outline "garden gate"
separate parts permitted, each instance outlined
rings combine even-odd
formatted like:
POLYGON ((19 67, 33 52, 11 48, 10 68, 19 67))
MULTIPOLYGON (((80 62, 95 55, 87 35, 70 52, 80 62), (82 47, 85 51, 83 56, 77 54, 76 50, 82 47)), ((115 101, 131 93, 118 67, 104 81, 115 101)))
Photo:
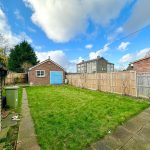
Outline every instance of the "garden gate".
POLYGON ((140 97, 150 98, 150 72, 146 73, 146 72, 142 73, 137 73, 137 96, 140 97))

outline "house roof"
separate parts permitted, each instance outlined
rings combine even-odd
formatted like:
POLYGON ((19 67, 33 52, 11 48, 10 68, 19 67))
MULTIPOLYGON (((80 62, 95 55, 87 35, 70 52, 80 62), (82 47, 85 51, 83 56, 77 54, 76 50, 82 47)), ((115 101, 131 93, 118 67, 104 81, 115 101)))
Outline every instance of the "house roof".
POLYGON ((150 58, 150 56, 148 56, 143 58, 142 58, 133 62, 132 63, 132 64, 143 60, 148 59, 150 58))
POLYGON ((104 60, 108 63, 110 64, 114 64, 107 61, 109 60, 107 60, 103 57, 98 57, 95 59, 84 61, 83 61, 77 64, 78 65, 85 63, 91 62, 94 61, 103 59, 104 60))
POLYGON ((60 68, 64 70, 65 72, 65 69, 58 64, 51 60, 52 59, 48 59, 46 60, 41 62, 34 66, 30 68, 29 67, 29 71, 36 67, 49 61, 56 65, 60 68))

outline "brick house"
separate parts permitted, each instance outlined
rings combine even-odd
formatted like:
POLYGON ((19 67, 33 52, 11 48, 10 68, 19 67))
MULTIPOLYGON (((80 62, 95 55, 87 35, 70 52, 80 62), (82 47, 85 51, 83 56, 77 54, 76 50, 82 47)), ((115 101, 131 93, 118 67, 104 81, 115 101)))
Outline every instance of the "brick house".
POLYGON ((63 84, 64 82, 65 76, 65 72, 64 68, 59 65, 50 59, 48 59, 44 61, 30 68, 29 67, 28 76, 28 80, 29 84, 34 85, 40 85, 57 84, 63 84))
POLYGON ((141 59, 140 59, 129 64, 128 68, 126 69, 129 70, 133 70, 139 72, 150 72, 150 56, 146 57, 145 57, 141 59))

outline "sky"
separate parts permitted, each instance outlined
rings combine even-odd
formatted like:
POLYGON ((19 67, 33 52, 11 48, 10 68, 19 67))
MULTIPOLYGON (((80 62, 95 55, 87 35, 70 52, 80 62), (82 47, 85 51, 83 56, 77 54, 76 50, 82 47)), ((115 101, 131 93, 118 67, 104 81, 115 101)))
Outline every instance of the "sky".
POLYGON ((51 59, 62 66, 69 72, 76 72, 76 64, 84 60, 94 59, 98 56, 104 57, 106 59, 110 62, 115 64, 115 68, 120 69, 127 67, 128 63, 141 58, 145 56, 150 49, 150 21, 149 12, 150 0, 108 0, 110 1, 102 0, 0 0, 0 32, 8 41, 10 47, 12 47, 24 40, 27 40, 32 46, 37 56, 40 61, 46 60, 50 56, 51 59))

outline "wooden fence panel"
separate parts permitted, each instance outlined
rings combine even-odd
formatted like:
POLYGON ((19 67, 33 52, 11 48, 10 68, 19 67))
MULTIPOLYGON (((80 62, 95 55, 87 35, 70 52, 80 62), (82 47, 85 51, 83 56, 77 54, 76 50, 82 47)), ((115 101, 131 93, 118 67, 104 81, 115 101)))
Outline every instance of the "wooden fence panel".
POLYGON ((137 93, 138 97, 143 97, 150 98, 150 72, 148 73, 137 73, 137 93))
POLYGON ((121 72, 103 73, 85 74, 73 74, 67 75, 67 78, 69 82, 69 84, 73 85, 77 87, 85 88, 89 89, 98 90, 102 91, 115 93, 129 95, 136 96, 136 72, 132 71, 129 71, 125 72, 121 72))
POLYGON ((23 83, 27 83, 27 74, 25 73, 10 73, 6 76, 5 83, 6 84, 10 84, 23 83))

